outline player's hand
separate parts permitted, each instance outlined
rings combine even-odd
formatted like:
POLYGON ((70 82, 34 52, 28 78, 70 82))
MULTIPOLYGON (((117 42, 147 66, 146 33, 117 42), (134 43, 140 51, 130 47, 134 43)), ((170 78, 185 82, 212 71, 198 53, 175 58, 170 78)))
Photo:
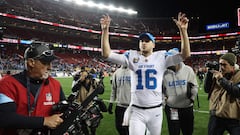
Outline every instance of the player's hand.
POLYGON ((103 30, 107 30, 108 29, 110 25, 111 19, 109 15, 102 15, 104 16, 100 19, 101 29, 103 30))
POLYGON ((181 30, 185 29, 185 31, 188 27, 188 25, 189 19, 187 18, 185 13, 179 12, 178 15, 178 19, 174 19, 173 17, 173 20, 176 24, 179 29, 181 30))
POLYGON ((64 114, 55 114, 53 115, 48 117, 44 117, 44 126, 46 126, 52 129, 53 129, 60 125, 63 121, 64 120, 60 117, 64 114))
POLYGON ((112 110, 113 104, 111 103, 109 103, 108 109, 108 113, 111 114, 113 114, 112 110))

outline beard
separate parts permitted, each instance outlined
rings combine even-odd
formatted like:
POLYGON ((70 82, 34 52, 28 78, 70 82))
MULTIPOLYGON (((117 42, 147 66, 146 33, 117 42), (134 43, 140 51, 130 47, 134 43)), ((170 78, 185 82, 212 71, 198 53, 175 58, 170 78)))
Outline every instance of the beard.
POLYGON ((50 72, 45 72, 42 76, 41 78, 43 79, 47 79, 49 76, 50 72))

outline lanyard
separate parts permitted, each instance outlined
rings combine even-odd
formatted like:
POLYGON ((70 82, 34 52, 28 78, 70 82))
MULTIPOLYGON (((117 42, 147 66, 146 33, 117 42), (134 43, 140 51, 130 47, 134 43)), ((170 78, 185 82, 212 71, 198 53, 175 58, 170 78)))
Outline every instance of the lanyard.
POLYGON ((31 115, 31 114, 34 110, 36 106, 37 101, 40 91, 42 87, 43 83, 41 85, 38 89, 36 95, 35 93, 34 102, 31 107, 30 99, 31 95, 30 80, 28 76, 27 79, 27 91, 28 105, 28 112, 30 117, 31 115))

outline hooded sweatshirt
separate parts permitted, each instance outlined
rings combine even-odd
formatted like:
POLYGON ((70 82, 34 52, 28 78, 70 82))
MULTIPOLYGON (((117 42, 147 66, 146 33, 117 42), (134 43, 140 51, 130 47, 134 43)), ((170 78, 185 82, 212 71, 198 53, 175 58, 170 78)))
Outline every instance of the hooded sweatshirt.
POLYGON ((180 68, 178 71, 174 72, 173 70, 167 69, 164 74, 163 83, 163 92, 165 99, 165 104, 166 104, 171 107, 176 108, 186 108, 192 106, 193 106, 193 102, 198 91, 198 85, 197 81, 196 76, 193 70, 190 66, 186 65, 182 62, 180 64, 180 68), (187 96, 188 83, 190 84, 191 82, 192 86, 190 90, 190 97, 187 96))

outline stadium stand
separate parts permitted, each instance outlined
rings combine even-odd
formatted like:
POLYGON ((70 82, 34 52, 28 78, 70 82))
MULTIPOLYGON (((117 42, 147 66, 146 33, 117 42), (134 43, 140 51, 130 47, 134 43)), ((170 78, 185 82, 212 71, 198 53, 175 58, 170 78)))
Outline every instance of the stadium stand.
MULTIPOLYGON (((53 44, 71 45, 100 48, 100 34, 68 28, 61 27, 57 27, 54 25, 49 25, 32 21, 28 21, 14 18, 10 15, 26 17, 35 20, 41 20, 54 23, 55 24, 61 24, 89 30, 100 30, 99 19, 104 12, 99 10, 92 11, 86 8, 80 8, 73 4, 67 3, 63 1, 58 2, 46 0, 9 0, 11 1, 3 0, 0 3, 0 12, 8 14, 8 16, 0 16, 2 26, 8 27, 4 33, 3 37, 13 39, 22 40, 34 40, 51 43, 49 44, 57 53, 57 54, 61 59, 55 62, 54 67, 59 71, 72 71, 80 66, 87 66, 91 67, 104 68, 104 70, 111 70, 108 65, 117 66, 102 60, 99 52, 94 52, 85 50, 77 50, 66 48, 55 48, 53 44)), ((175 38, 178 33, 176 32, 175 25, 172 21, 172 18, 141 18, 124 16, 120 14, 110 13, 112 20, 111 31, 118 33, 123 33, 139 35, 140 32, 146 31, 150 32, 157 36, 172 36, 171 40, 165 39, 156 39, 156 50, 176 47, 180 48, 179 39, 175 38)), ((191 50, 194 52, 218 50, 231 50, 231 48, 235 46, 238 35, 228 36, 225 37, 220 35, 219 37, 210 37, 191 40, 191 50)), ((22 69, 23 64, 19 62, 19 56, 23 54, 22 51, 28 45, 20 44, 14 44, 3 42, 1 44, 1 63, 0 68, 5 70, 22 69), (16 63, 21 66, 16 67, 12 65, 16 63)), ((137 38, 122 36, 111 36, 112 49, 125 50, 132 48, 138 49, 137 42, 137 38)), ((192 55, 191 59, 187 59, 186 63, 195 68, 203 67, 207 60, 217 60, 219 55, 205 54, 207 55, 192 55)), ((189 27, 189 34, 192 36, 204 36, 206 33, 200 33, 199 32, 199 21, 197 18, 193 18, 189 27)), ((231 29, 227 31, 224 30, 220 32, 235 32, 231 29)), ((208 33, 206 34, 216 34, 214 33, 208 33)))

